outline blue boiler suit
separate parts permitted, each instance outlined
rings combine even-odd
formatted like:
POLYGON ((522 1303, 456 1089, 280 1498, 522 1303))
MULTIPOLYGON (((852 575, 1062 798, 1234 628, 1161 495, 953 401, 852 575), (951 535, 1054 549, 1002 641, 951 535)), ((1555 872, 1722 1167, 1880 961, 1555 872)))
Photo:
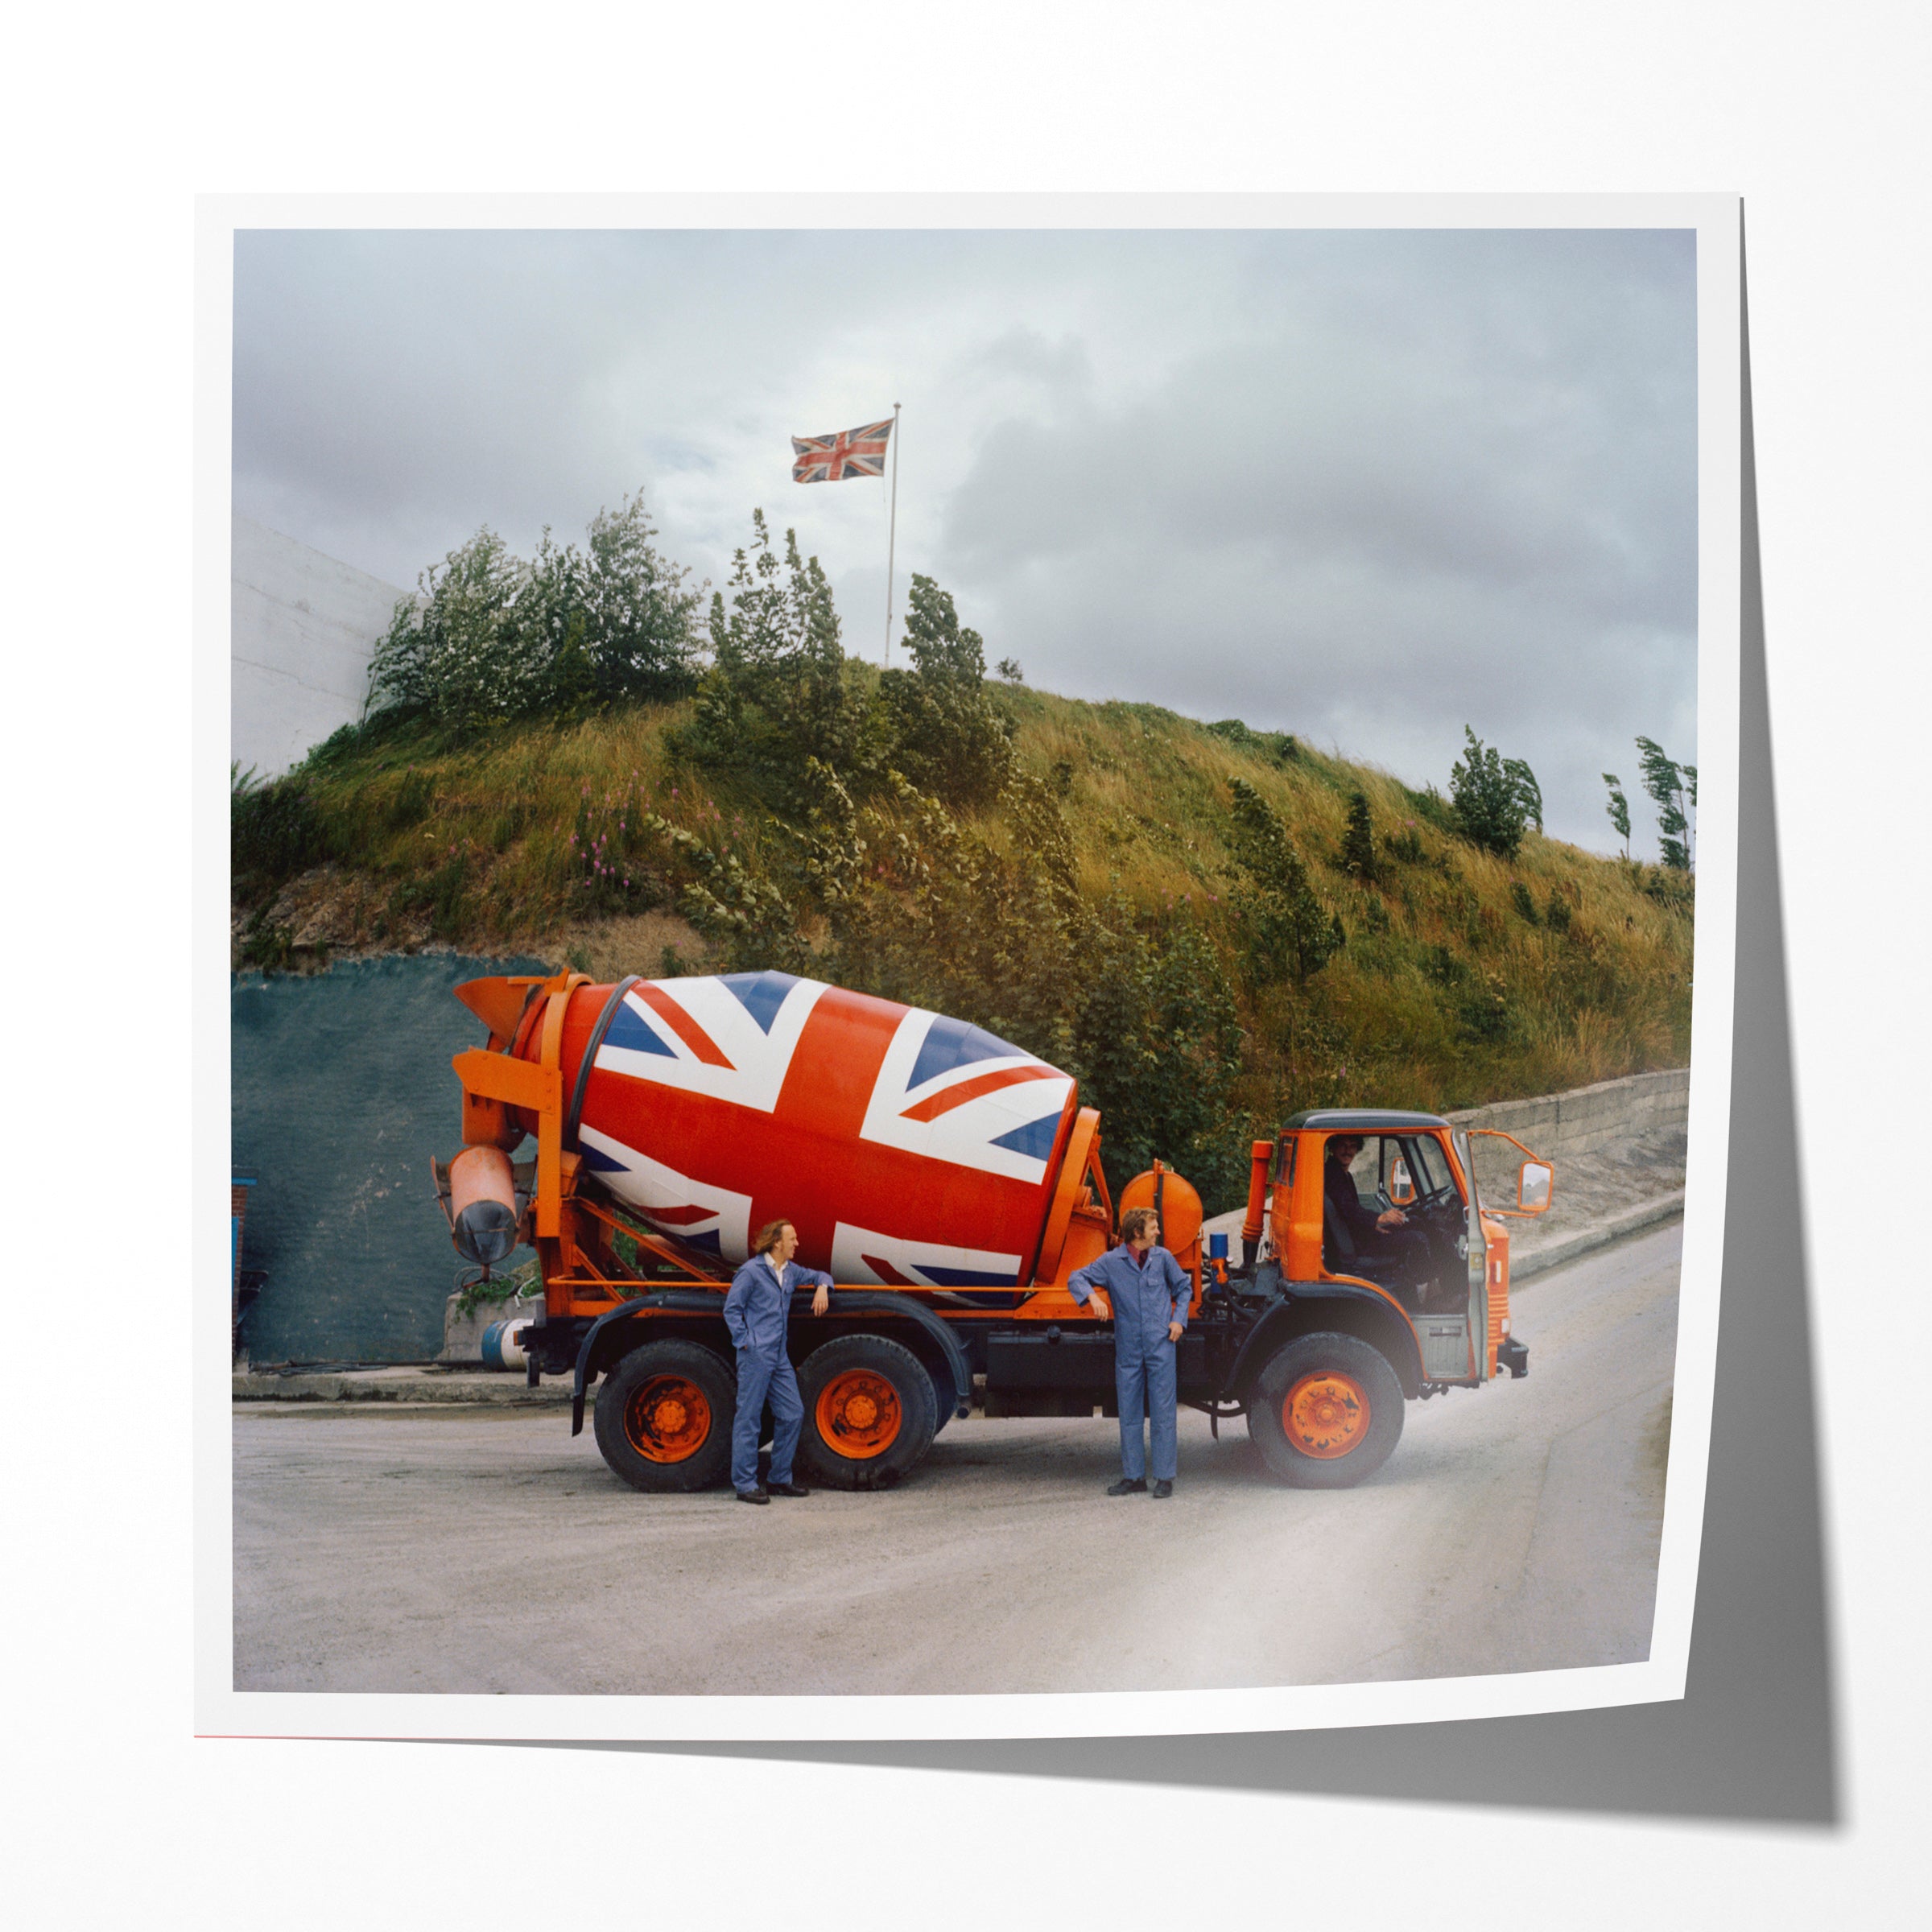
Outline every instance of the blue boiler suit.
POLYGON ((1142 1434, 1143 1386, 1152 1443, 1152 1474, 1154 1480, 1174 1480, 1178 1469, 1176 1350, 1166 1331, 1171 1322, 1186 1325, 1192 1282, 1167 1249, 1155 1244, 1141 1259, 1124 1244, 1071 1275, 1067 1286, 1075 1300, 1084 1306, 1096 1287, 1106 1292, 1113 1310, 1117 1387, 1123 1476, 1129 1480, 1145 1480, 1148 1460, 1142 1434))
POLYGON ((799 1287, 832 1286, 832 1277, 788 1261, 781 1278, 765 1255, 754 1255, 737 1269, 724 1301, 724 1318, 737 1351, 737 1402, 732 1439, 732 1479, 734 1488, 743 1493, 758 1488, 757 1456, 763 1407, 769 1398, 775 1424, 770 1480, 777 1484, 790 1484, 803 1412, 797 1379, 786 1351, 787 1322, 794 1290, 799 1287))

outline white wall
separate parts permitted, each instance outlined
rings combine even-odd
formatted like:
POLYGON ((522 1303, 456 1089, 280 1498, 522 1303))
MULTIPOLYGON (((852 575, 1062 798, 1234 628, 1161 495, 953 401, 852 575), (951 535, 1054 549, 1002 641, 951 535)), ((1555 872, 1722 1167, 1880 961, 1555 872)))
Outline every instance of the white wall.
POLYGON ((374 642, 389 629, 396 602, 411 594, 237 514, 233 519, 231 560, 231 758, 266 778, 287 770, 339 727, 361 716, 369 662, 374 642))

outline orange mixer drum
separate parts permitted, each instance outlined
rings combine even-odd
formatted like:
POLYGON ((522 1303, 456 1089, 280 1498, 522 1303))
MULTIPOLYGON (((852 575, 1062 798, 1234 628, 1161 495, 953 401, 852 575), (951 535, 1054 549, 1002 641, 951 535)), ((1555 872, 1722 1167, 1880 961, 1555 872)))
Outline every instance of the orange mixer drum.
MULTIPOLYGON (((838 1282, 947 1288, 967 1295, 1028 1282, 1077 1108, 1073 1078, 977 1027, 946 1016, 776 972, 579 985, 571 995, 560 1042, 567 1147, 642 1220, 694 1247, 741 1262, 761 1225, 782 1217, 797 1226, 801 1262, 829 1271, 838 1282)), ((535 1002, 513 1051, 535 1058, 542 1002, 535 1002)))

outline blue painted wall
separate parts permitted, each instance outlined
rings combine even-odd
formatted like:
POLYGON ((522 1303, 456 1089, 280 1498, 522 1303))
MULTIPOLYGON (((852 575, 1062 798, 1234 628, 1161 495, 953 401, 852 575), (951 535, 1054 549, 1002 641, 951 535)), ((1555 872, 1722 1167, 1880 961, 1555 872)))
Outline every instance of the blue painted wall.
POLYGON ((460 1150, 459 1088, 449 1063, 456 1052, 484 1042, 485 1028, 451 996, 458 982, 489 973, 546 972, 542 961, 421 955, 341 963, 316 976, 237 975, 231 987, 232 1141, 234 1173, 256 1179, 249 1202, 243 1266, 266 1271, 262 1293, 242 1319, 241 1344, 254 1363, 427 1360, 442 1345, 444 1306, 460 1265, 435 1199, 429 1160, 460 1150))

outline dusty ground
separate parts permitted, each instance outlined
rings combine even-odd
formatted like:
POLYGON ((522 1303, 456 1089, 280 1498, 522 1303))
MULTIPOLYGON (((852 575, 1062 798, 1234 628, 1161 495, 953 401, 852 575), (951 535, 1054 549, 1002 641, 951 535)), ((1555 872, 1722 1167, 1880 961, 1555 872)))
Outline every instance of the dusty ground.
POLYGON ((1680 1234, 1674 1224, 1594 1254, 1524 1288, 1516 1328, 1531 1346, 1530 1377, 1407 1407, 1406 1436, 1387 1466, 1359 1488, 1331 1495, 1282 1489, 1264 1477, 1238 1422, 1212 1441, 1204 1418, 1183 1413, 1181 1482, 1171 1502, 1103 1496, 1117 1464, 1114 1426, 1101 1421, 956 1421, 906 1484, 883 1496, 826 1494, 749 1510, 724 1493, 646 1498, 623 1487, 555 1410, 242 1405, 234 1413, 235 1682, 238 1689, 574 1692, 867 1692, 1055 1690, 1344 1682, 1591 1665, 1642 1658, 1649 1645, 1670 1410, 1680 1234))

